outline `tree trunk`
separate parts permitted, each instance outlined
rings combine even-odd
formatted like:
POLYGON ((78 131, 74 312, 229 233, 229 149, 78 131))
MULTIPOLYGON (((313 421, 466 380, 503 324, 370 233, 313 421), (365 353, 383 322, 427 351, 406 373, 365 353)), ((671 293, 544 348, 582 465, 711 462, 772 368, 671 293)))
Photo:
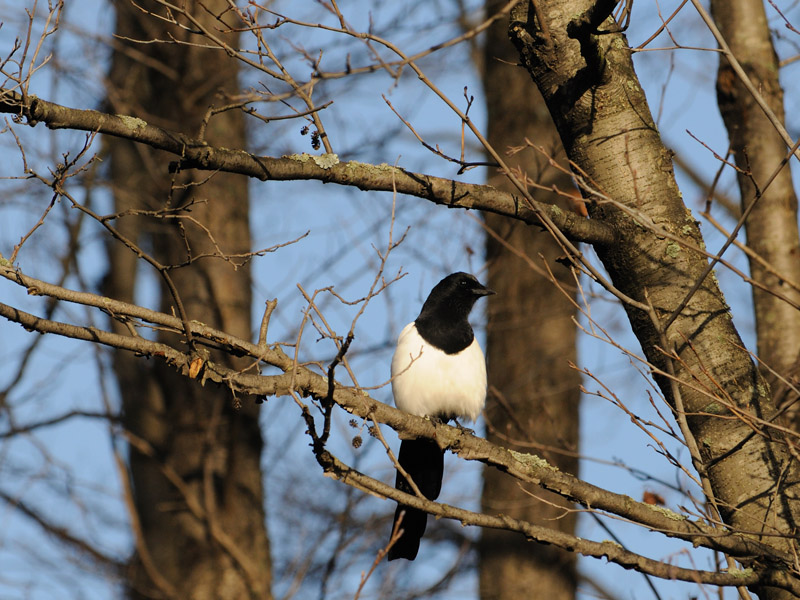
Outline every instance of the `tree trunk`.
MULTIPOLYGON (((726 60, 721 56, 717 82, 719 108, 727 129, 737 166, 741 169, 738 176, 743 211, 763 191, 746 221, 747 245, 761 257, 774 272, 752 256, 748 259, 752 278, 767 290, 752 286, 757 338, 757 351, 765 377, 771 383, 778 405, 795 403, 790 410, 795 429, 800 431, 800 408, 796 403, 799 398, 780 381, 780 377, 797 380, 800 343, 800 310, 769 292, 777 292, 800 305, 800 292, 787 283, 800 284, 800 238, 797 220, 797 200, 788 163, 766 188, 767 183, 788 153, 784 142, 726 60)), ((712 0, 711 9, 718 26, 734 55, 775 114, 784 122, 783 92, 778 79, 779 67, 768 26, 763 0, 712 0)))
MULTIPOLYGON (((192 381, 161 362, 149 362, 120 351, 114 358, 123 400, 123 423, 131 438, 130 473, 135 510, 133 517, 136 553, 132 560, 128 584, 131 598, 167 597, 201 599, 269 598, 271 574, 260 465, 262 446, 257 409, 252 399, 234 398, 228 389, 201 385, 202 373, 192 381)), ((247 179, 225 174, 184 173, 168 174, 169 156, 119 139, 108 139, 116 211, 160 211, 137 216, 126 215, 116 219, 113 226, 162 265, 174 266, 163 270, 172 281, 186 316, 245 338, 251 338, 251 299, 249 269, 236 256, 250 251, 247 179)), ((196 133, 209 106, 230 103, 220 93, 234 94, 238 90, 237 65, 222 52, 178 44, 136 44, 127 40, 175 39, 194 42, 185 28, 170 26, 126 2, 117 2, 116 32, 119 37, 112 60, 108 100, 114 112, 137 116, 168 129, 196 133)), ((137 268, 145 266, 134 251, 115 241, 109 247, 108 295, 131 302, 136 292, 137 268)), ((211 118, 205 135, 209 143, 229 147, 246 146, 242 113, 232 110, 211 118)), ((181 308, 159 274, 161 310, 180 315, 181 308)), ((250 366, 213 351, 206 357, 238 369, 250 366)), ((225 1, 203 3, 218 15, 224 10, 225 1)), ((199 7, 195 12, 215 27, 220 23, 199 7)), ((156 2, 138 2, 139 6, 158 13, 156 2)))
MULTIPOLYGON (((658 385, 681 419, 686 415, 687 443, 697 448, 696 468, 707 478, 723 519, 734 529, 756 535, 764 542, 789 554, 800 517, 800 471, 787 450, 782 432, 769 426, 776 413, 767 385, 741 342, 715 278, 705 270, 708 264, 697 223, 683 203, 676 184, 668 151, 661 141, 633 68, 628 43, 609 16, 616 2, 537 0, 534 10, 528 2, 519 3, 512 12, 510 30, 521 57, 545 99, 568 156, 603 193, 590 208, 591 217, 611 224, 619 234, 616 243, 595 248, 623 302, 633 329, 648 360, 653 364, 658 385)), ((756 588, 761 598, 786 598, 792 595, 775 588, 756 588)), ((755 558, 750 565, 755 570, 772 568, 755 558)))
MULTIPOLYGON (((538 229, 497 215, 485 214, 486 225, 501 238, 487 236, 488 285, 498 293, 490 298, 487 349, 490 391, 486 409, 487 439, 516 450, 538 454, 563 471, 577 473, 579 374, 568 365, 576 360, 576 329, 572 320, 576 309, 543 272, 540 253, 568 290, 575 287, 569 271, 553 261, 563 252, 550 235, 538 229), (527 256, 533 265, 519 256, 527 256)), ((523 146, 527 137, 563 163, 565 156, 546 106, 523 69, 513 66, 517 55, 508 38, 508 19, 490 26, 484 48, 483 75, 487 104, 489 142, 501 153, 511 146, 523 146)), ((528 597, 534 588, 537 597, 558 600, 574 599, 577 578, 575 555, 555 547, 531 543, 512 532, 483 528, 479 545, 480 565, 480 595, 483 600, 509 600, 528 597)), ((575 513, 565 513, 566 501, 533 485, 521 490, 519 481, 494 468, 484 470, 483 511, 494 515, 499 513, 572 533, 575 527, 575 513)), ((574 188, 569 176, 550 166, 545 156, 531 148, 507 158, 511 166, 520 168, 534 181, 548 187, 553 184, 566 191, 574 188)), ((571 209, 555 193, 535 192, 537 200, 557 203, 567 210, 571 209)), ((499 172, 488 179, 490 184, 510 192, 516 191, 499 172)), ((488 2, 487 15, 499 9, 501 2, 488 2)))

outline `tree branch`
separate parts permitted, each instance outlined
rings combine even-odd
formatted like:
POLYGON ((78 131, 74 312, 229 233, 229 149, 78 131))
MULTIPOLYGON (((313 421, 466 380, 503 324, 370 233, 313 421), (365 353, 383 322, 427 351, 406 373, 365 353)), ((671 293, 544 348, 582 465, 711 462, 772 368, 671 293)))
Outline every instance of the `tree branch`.
MULTIPOLYGON (((666 509, 635 501, 628 496, 615 493, 585 482, 567 473, 559 471, 535 455, 515 452, 447 425, 437 425, 424 418, 414 416, 372 399, 360 389, 336 384, 332 400, 346 411, 363 419, 373 419, 405 434, 433 439, 466 460, 477 460, 506 472, 520 480, 535 484, 585 507, 610 513, 666 535, 723 552, 745 562, 766 557, 773 563, 792 565, 794 560, 790 555, 742 533, 725 532, 666 509)), ((212 381, 239 392, 261 396, 282 396, 294 394, 321 400, 329 397, 329 377, 297 365, 278 345, 266 346, 253 343, 195 321, 190 321, 192 333, 199 342, 202 338, 237 354, 245 354, 279 368, 284 374, 264 376, 234 370, 210 361, 203 363, 201 382, 212 381)), ((189 375, 191 363, 197 356, 145 338, 110 333, 94 327, 85 327, 43 319, 0 302, 0 315, 30 330, 84 340, 163 359, 185 375, 189 375)), ((118 318, 131 316, 181 332, 182 324, 180 318, 96 295, 68 290, 27 276, 0 261, 0 275, 28 289, 30 293, 46 295, 100 308, 118 318)))
POLYGON ((36 523, 46 532, 73 550, 88 557, 96 567, 107 569, 117 576, 123 571, 123 565, 111 556, 100 551, 98 547, 71 533, 68 527, 52 522, 41 513, 21 500, 0 489, 0 499, 14 509, 20 512, 36 523))
POLYGON ((603 245, 615 242, 615 232, 609 226, 547 204, 535 202, 532 206, 521 195, 504 192, 487 185, 469 184, 409 171, 385 164, 375 165, 353 161, 340 162, 336 155, 315 156, 302 154, 278 158, 254 155, 244 151, 210 146, 206 142, 154 126, 136 117, 66 107, 31 96, 26 99, 16 92, 0 89, 0 112, 15 114, 25 118, 31 126, 43 121, 48 128, 92 131, 127 139, 178 155, 180 159, 170 169, 200 169, 237 173, 265 181, 312 180, 356 187, 362 190, 396 192, 422 198, 452 208, 475 209, 499 214, 534 225, 541 225, 538 213, 545 213, 564 235, 574 241, 603 245))
POLYGON ((766 571, 761 573, 751 568, 736 572, 714 572, 679 567, 629 551, 614 541, 598 542, 581 538, 561 531, 536 525, 501 514, 496 516, 478 513, 401 492, 348 466, 327 451, 318 454, 318 460, 325 471, 337 479, 366 492, 374 493, 420 509, 437 516, 457 520, 463 524, 518 532, 535 541, 554 545, 569 551, 596 558, 605 558, 623 567, 660 578, 736 587, 746 585, 763 584, 772 585, 800 593, 800 583, 780 571, 766 571))

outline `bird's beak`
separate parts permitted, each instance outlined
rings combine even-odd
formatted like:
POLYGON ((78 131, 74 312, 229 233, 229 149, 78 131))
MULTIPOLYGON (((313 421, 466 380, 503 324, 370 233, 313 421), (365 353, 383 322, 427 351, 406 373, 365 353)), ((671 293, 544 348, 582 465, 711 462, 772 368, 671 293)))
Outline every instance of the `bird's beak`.
POLYGON ((492 295, 496 294, 496 292, 490 289, 485 287, 480 287, 482 288, 476 288, 472 290, 474 295, 481 296, 485 296, 492 295))

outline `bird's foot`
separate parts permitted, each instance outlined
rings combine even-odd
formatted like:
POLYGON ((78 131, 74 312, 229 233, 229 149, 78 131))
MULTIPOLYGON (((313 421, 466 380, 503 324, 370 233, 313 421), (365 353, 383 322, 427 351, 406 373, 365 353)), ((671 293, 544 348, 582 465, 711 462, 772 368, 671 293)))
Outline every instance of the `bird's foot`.
POLYGON ((434 415, 427 417, 430 421, 436 425, 447 425, 451 421, 453 421, 455 427, 459 429, 462 432, 471 435, 475 435, 475 431, 462 425, 455 416, 449 415, 434 415))
POLYGON ((470 435, 475 435, 475 431, 472 429, 464 426, 460 424, 460 423, 457 419, 453 418, 456 427, 463 433, 470 435))

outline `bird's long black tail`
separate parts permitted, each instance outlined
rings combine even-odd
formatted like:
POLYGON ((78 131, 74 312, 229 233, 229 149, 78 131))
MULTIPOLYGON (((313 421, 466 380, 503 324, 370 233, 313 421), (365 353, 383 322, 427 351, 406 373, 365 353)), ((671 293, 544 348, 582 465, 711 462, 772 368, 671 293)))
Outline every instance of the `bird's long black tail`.
MULTIPOLYGON (((435 500, 440 493, 443 475, 444 451, 433 441, 428 439, 402 440, 398 458, 398 462, 414 481, 422 494, 430 500, 435 500)), ((417 554, 421 538, 426 528, 427 513, 398 503, 393 522, 393 531, 403 510, 404 515, 400 524, 401 536, 388 552, 388 561, 403 558, 413 561, 417 554)), ((414 492, 405 477, 398 471, 396 481, 396 488, 413 495, 414 492)))

